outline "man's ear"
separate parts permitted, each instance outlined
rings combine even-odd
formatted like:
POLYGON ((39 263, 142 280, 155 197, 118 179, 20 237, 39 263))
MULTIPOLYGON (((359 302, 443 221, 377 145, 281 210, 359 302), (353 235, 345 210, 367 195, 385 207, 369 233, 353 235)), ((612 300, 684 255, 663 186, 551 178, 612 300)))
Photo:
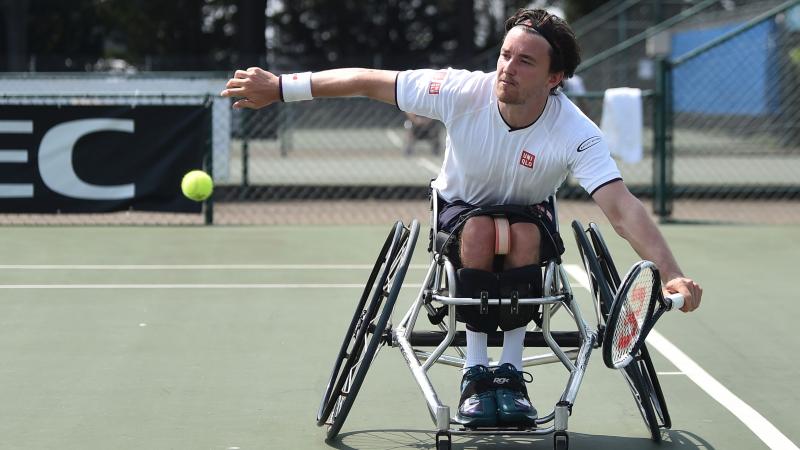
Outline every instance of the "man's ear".
POLYGON ((564 77, 564 73, 563 71, 559 71, 559 72, 550 73, 549 80, 548 84, 550 89, 552 89, 560 84, 564 77))

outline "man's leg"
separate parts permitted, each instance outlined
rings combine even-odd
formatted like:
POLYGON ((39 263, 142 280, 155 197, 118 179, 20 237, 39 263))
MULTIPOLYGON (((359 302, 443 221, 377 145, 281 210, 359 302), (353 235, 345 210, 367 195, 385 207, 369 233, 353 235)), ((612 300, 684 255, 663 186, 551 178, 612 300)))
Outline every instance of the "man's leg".
MULTIPOLYGON (((537 226, 531 223, 516 223, 510 226, 511 240, 511 249, 505 259, 505 269, 507 270, 539 263, 540 232, 537 226)), ((524 326, 504 333, 504 344, 500 364, 511 363, 518 370, 522 370, 522 355, 524 344, 525 328, 524 326)))
POLYGON ((540 246, 541 236, 538 226, 532 223, 521 222, 510 225, 511 241, 511 248, 505 259, 505 268, 506 270, 539 263, 540 255, 540 246))
MULTIPOLYGON (((522 359, 526 326, 504 332, 504 343, 499 366, 494 375, 499 420, 503 423, 533 425, 537 416, 537 412, 529 400, 522 372, 522 359)), ((540 243, 541 237, 539 229, 534 223, 516 223, 511 225, 511 248, 505 259, 505 270, 521 267, 539 263, 540 255, 540 243)))
POLYGON ((460 251, 461 262, 463 267, 488 271, 492 271, 492 265, 494 258, 495 227, 493 218, 489 216, 478 216, 468 219, 461 232, 460 251))
MULTIPOLYGON (((487 334, 467 329, 467 343, 464 373, 461 384, 461 396, 456 417, 458 421, 469 427, 490 426, 496 425, 497 417, 497 407, 488 364, 487 334)), ((459 246, 461 265, 466 268, 491 271, 494 257, 494 223, 492 218, 487 216, 479 216, 468 219, 461 232, 461 241, 459 246)))
MULTIPOLYGON (((494 257, 494 220, 488 216, 479 216, 468 219, 462 230, 460 246, 460 257, 463 268, 477 269, 487 271, 492 271, 492 265, 494 257)), ((467 358, 465 364, 465 369, 477 364, 488 365, 487 334, 467 329, 467 358)))

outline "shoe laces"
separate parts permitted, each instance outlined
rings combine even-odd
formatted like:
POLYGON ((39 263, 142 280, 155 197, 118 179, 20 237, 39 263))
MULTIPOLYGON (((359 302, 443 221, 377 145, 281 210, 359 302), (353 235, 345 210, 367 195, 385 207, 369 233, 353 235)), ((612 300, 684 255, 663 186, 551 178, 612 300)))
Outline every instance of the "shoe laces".
POLYGON ((495 375, 497 372, 497 370, 505 371, 509 372, 513 375, 518 377, 527 384, 533 382, 534 377, 530 372, 517 370, 512 364, 508 363, 503 365, 496 368, 495 371, 495 375))

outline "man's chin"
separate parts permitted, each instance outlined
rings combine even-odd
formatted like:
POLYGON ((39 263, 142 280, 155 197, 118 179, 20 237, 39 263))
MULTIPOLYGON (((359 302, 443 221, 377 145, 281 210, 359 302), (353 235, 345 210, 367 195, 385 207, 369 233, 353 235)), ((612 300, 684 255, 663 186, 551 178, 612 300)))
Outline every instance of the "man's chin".
POLYGON ((502 89, 497 89, 496 94, 498 101, 508 104, 517 104, 521 103, 519 97, 516 93, 512 93, 502 89))

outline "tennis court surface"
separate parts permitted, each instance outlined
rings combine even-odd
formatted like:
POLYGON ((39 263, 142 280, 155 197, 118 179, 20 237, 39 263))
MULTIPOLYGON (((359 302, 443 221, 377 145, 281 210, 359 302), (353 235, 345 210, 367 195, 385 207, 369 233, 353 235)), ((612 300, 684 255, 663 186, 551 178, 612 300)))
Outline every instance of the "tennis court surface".
MULTIPOLYGON (((0 449, 326 449, 374 449, 433 448, 433 427, 422 397, 397 349, 384 347, 373 364, 338 440, 326 444, 324 430, 315 426, 315 417, 332 363, 373 260, 391 224, 383 226, 154 227, 4 227, 0 240, 0 449)), ((800 343, 794 324, 800 309, 793 276, 800 226, 669 225, 662 228, 685 270, 705 287, 703 306, 694 315, 668 314, 659 323, 652 351, 674 423, 660 445, 652 444, 621 374, 604 367, 599 350, 595 352, 569 422, 571 449, 729 449, 794 448, 800 443, 796 406, 800 401, 796 380, 800 365, 791 353, 800 343)), ((535 380, 530 389, 535 403, 548 411, 566 382, 561 365, 531 369, 535 380)), ((453 448, 552 448, 552 437, 528 439, 454 437, 453 448)), ((394 315, 399 319, 416 293, 428 260, 424 230, 394 315)), ((430 375, 445 403, 456 405, 459 371, 445 366, 433 368, 430 375)), ((565 262, 574 267, 572 283, 585 316, 591 317, 588 291, 582 287, 574 242, 568 236, 565 262)), ((607 225, 601 225, 622 272, 636 260, 633 254, 607 225)))

